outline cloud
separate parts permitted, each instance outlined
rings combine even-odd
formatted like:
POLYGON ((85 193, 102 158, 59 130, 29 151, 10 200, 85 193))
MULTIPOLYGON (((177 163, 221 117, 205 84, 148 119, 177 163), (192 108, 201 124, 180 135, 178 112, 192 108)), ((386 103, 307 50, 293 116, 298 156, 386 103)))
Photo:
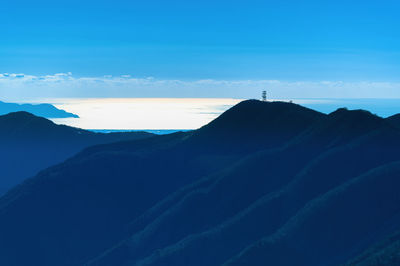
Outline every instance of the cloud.
POLYGON ((266 89, 270 98, 285 98, 289 99, 302 98, 400 98, 400 83, 392 82, 375 82, 363 81, 355 82, 333 81, 291 81, 269 80, 218 80, 210 79, 194 80, 158 79, 153 77, 141 78, 136 78, 130 75, 123 75, 117 76, 107 75, 100 77, 75 77, 69 72, 39 76, 19 73, 15 74, 6 73, 0 74, 0 100, 11 100, 18 101, 45 98, 72 98, 77 97, 81 98, 112 97, 219 97, 236 98, 259 98, 261 91, 266 89))

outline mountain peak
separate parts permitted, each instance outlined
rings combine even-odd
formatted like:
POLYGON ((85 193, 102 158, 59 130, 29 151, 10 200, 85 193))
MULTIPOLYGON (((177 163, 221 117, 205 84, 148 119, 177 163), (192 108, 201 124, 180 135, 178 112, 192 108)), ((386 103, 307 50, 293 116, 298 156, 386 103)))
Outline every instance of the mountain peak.
POLYGON ((6 114, 7 115, 0 116, 0 127, 3 132, 9 128, 14 130, 17 128, 21 129, 25 128, 30 131, 39 129, 40 128, 46 128, 56 126, 53 122, 45 118, 36 116, 28 112, 24 111, 17 111, 19 112, 14 112, 6 114))
POLYGON ((38 117, 34 115, 33 114, 26 111, 17 111, 15 112, 11 112, 7 114, 4 115, 4 117, 38 117))
POLYGON ((68 118, 70 117, 75 118, 79 118, 79 116, 75 114, 67 112, 63 110, 57 108, 53 105, 44 103, 40 104, 26 104, 8 103, 0 101, 0 115, 2 115, 14 112, 23 111, 28 112, 41 117, 52 118, 68 118))
POLYGON ((266 102, 255 100, 246 100, 236 105, 205 126, 196 131, 193 135, 192 140, 200 143, 203 148, 210 145, 210 138, 214 141, 211 145, 213 149, 220 147, 224 150, 253 150, 276 147, 283 144, 288 140, 299 134, 327 115, 301 106, 296 104, 285 102, 266 102))
POLYGON ((337 110, 330 113, 329 115, 335 116, 346 115, 355 116, 359 116, 372 117, 381 119, 380 117, 366 110, 360 109, 350 110, 344 107, 340 108, 337 109, 337 110))
POLYGON ((400 128, 400 114, 396 114, 386 118, 385 121, 386 121, 393 126, 397 128, 400 128))
POLYGON ((278 101, 270 102, 265 102, 257 100, 247 100, 241 102, 225 112, 220 116, 205 127, 212 127, 214 126, 239 129, 239 128, 248 127, 247 129, 271 127, 275 123, 283 125, 285 123, 295 122, 299 118, 314 120, 323 117, 323 114, 308 108, 292 103, 278 101))
POLYGON ((329 114, 327 118, 334 122, 338 125, 347 125, 353 127, 359 127, 363 128, 380 126, 384 119, 376 115, 375 115, 368 111, 359 109, 355 110, 349 110, 346 108, 340 108, 335 111, 329 114))

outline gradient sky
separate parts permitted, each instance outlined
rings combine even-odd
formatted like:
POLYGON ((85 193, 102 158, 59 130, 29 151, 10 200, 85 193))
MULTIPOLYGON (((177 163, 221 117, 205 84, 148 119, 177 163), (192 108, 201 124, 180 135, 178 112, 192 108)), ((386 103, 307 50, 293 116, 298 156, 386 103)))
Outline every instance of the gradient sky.
POLYGON ((11 99, 25 96, 60 97, 237 97, 245 98, 258 95, 261 88, 271 86, 276 97, 302 97, 301 91, 305 89, 305 97, 400 97, 400 1, 281 1, 207 1, 123 1, 119 0, 107 1, 24 1, 2 1, 0 8, 0 83, 0 97, 11 99), (197 83, 205 81, 212 82, 210 86, 197 83), (330 86, 324 93, 326 81, 330 86), (18 81, 20 77, 25 77, 24 82, 18 81), (331 86, 340 90, 332 92, 331 86), (114 83, 108 87, 110 79, 114 83), (390 89, 379 91, 381 87, 390 89), (95 82, 88 84, 87 79, 95 82))

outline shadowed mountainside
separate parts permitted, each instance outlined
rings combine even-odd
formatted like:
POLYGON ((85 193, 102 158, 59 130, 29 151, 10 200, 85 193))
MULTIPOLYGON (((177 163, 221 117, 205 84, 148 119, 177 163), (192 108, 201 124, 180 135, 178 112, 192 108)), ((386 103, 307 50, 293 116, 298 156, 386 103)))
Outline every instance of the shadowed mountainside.
MULTIPOLYGON (((388 126, 381 119, 363 111, 348 111, 340 109, 297 138, 286 147, 278 151, 261 153, 246 159, 228 172, 212 178, 216 181, 205 180, 196 186, 190 186, 185 189, 184 196, 175 194, 170 197, 169 201, 177 201, 174 207, 160 205, 149 212, 141 219, 147 219, 145 227, 135 232, 132 237, 119 244, 91 264, 96 265, 119 265, 115 261, 131 261, 132 265, 201 265, 219 265, 249 244, 259 239, 263 234, 267 235, 278 229, 308 201, 374 166, 398 159, 397 148, 399 144, 399 133, 388 126), (151 211, 158 213, 158 217, 152 217, 151 211)), ((259 259, 260 264, 264 264, 267 260, 259 259)), ((277 260, 273 265, 281 265, 277 260)), ((238 265, 253 265, 252 263, 238 265)))
POLYGON ((400 129, 400 114, 396 114, 396 115, 391 116, 385 119, 387 122, 400 129))
POLYGON ((66 265, 116 266, 143 265, 172 266, 199 265, 338 265, 348 261, 400 229, 400 198, 397 189, 400 184, 400 130, 389 121, 366 111, 339 109, 328 116, 295 104, 279 102, 262 102, 251 100, 242 102, 199 130, 89 147, 63 163, 47 169, 13 189, 0 199, 0 263, 6 265, 66 265))
POLYGON ((346 264, 348 266, 385 266, 400 265, 400 232, 397 232, 392 235, 383 241, 382 241, 368 249, 360 255, 346 264))
POLYGON ((35 175, 38 171, 60 162, 75 154, 84 148, 92 145, 132 139, 139 139, 153 136, 153 134, 142 132, 119 133, 101 134, 62 125, 57 125, 50 121, 44 118, 35 116, 26 112, 16 112, 0 116, 0 166, 2 173, 0 183, 0 188, 4 191, 14 185, 18 184, 24 179, 35 175))

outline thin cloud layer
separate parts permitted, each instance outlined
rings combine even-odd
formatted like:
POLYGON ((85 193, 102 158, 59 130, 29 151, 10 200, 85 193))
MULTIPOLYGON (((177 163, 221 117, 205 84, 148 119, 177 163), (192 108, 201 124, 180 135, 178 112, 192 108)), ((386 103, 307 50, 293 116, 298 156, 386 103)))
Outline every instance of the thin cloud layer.
POLYGON ((108 75, 100 77, 74 77, 70 72, 39 76, 20 73, 6 73, 0 74, 0 94, 1 100, 31 100, 43 98, 81 98, 114 97, 188 97, 192 98, 203 97, 248 98, 259 98, 261 90, 267 90, 269 98, 379 98, 400 98, 400 83, 382 82, 369 82, 365 81, 355 82, 331 81, 293 81, 267 80, 216 80, 212 79, 194 80, 161 79, 153 78, 136 78, 129 75, 114 76, 108 75))

